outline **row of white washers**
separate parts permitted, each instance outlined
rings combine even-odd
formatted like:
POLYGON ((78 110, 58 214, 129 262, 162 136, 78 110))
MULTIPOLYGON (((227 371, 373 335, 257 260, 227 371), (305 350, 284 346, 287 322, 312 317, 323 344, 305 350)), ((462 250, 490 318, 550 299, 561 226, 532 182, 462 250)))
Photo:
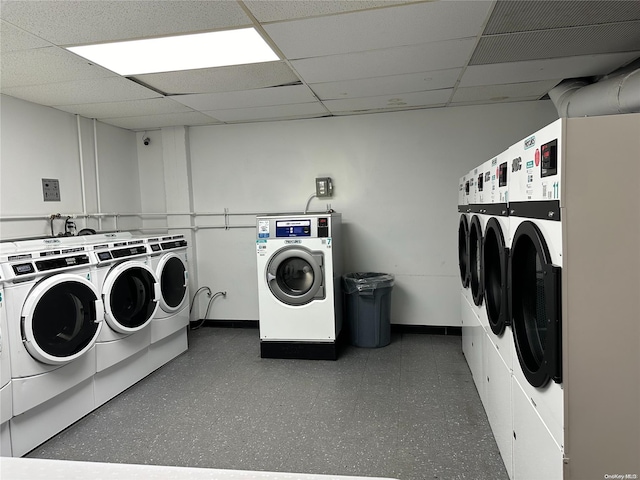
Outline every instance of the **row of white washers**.
POLYGON ((561 121, 557 121, 517 143, 496 157, 478 166, 459 181, 459 260, 461 280, 463 350, 510 479, 533 478, 562 479, 563 445, 563 397, 561 368, 560 275, 562 264, 562 228, 560 212, 561 121))
POLYGON ((128 232, 77 237, 51 238, 0 243, 0 302, 2 346, 2 391, 1 452, 3 456, 22 456, 134 384, 187 349, 187 329, 189 318, 187 243, 182 236, 159 236, 135 238, 128 232))

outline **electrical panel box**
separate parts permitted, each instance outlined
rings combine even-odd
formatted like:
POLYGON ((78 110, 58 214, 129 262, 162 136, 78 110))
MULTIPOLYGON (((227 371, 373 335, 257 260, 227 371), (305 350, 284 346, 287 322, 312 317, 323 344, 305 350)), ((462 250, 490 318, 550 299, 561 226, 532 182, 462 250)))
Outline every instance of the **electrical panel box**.
POLYGON ((332 181, 330 177, 324 177, 315 179, 316 185, 316 196, 320 198, 327 197, 331 197, 333 192, 332 181))
POLYGON ((43 197, 44 201, 60 201, 60 194, 59 179, 46 179, 42 178, 43 197))

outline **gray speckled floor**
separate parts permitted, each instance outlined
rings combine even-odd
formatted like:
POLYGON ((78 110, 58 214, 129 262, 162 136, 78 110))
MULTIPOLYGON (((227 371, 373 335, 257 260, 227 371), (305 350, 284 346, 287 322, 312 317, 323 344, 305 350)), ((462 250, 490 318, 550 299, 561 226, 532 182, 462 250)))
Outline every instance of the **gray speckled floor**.
POLYGON ((258 329, 203 328, 189 333, 190 350, 30 453, 29 457, 108 462, 394 477, 402 480, 425 479, 508 479, 461 349, 461 337, 417 334, 393 334, 391 345, 380 349, 346 348, 337 362, 260 359, 258 329))

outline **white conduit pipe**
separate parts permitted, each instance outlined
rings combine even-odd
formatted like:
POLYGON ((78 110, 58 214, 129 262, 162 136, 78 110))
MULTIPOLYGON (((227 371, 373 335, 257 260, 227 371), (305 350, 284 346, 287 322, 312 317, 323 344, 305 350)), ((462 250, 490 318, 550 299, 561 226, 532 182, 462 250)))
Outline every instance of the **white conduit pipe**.
MULTIPOLYGON (((82 135, 80 119, 80 115, 76 114, 77 125, 78 141, 79 154, 80 174, 81 185, 82 205, 82 211, 83 215, 87 215, 85 183, 84 170, 82 135)), ((85 228, 86 226, 86 220, 85 222, 85 228)))
POLYGON ((575 117, 619 114, 640 112, 640 69, 636 69, 630 72, 611 77, 593 84, 588 84, 580 79, 563 81, 549 92, 549 96, 557 108, 559 117, 575 117))
MULTIPOLYGON (((97 208, 97 213, 100 214, 101 212, 101 201, 100 188, 99 165, 98 149, 97 140, 97 133, 96 120, 94 117, 93 122, 94 150, 95 174, 97 208)), ((101 231, 102 229, 102 217, 98 217, 98 230, 101 231)))
POLYGON ((581 79, 575 79, 573 80, 565 80, 548 92, 550 98, 557 109, 559 117, 564 118, 568 117, 568 109, 569 101, 574 94, 579 90, 589 85, 589 82, 581 79))

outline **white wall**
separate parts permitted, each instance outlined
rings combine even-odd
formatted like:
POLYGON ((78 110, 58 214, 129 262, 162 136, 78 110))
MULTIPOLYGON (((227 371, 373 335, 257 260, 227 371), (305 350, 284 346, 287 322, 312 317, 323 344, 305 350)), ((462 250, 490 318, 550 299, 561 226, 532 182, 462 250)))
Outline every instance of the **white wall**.
MULTIPOLYGON (((139 132, 136 136, 138 161, 139 169, 142 174, 140 178, 141 211, 147 213, 165 213, 167 209, 166 197, 164 179, 165 174, 163 160, 162 133, 159 129, 151 132, 139 132), (144 136, 150 139, 149 145, 144 145, 143 140, 144 136)), ((148 216, 143 219, 143 227, 151 229, 155 228, 162 229, 167 227, 167 217, 157 216, 148 216)))
MULTIPOLYGON (((346 271, 380 271, 394 273, 397 278, 393 299, 392 322, 402 324, 458 325, 457 230, 457 185, 459 177, 524 136, 558 118, 550 102, 463 107, 320 119, 189 128, 186 172, 191 174, 193 211, 202 212, 253 212, 302 211, 318 176, 332 176, 336 188, 331 206, 343 214, 346 271)), ((2 95, 0 186, 0 216, 82 212, 76 116, 2 95), (43 202, 41 190, 41 178, 60 178, 62 202, 43 202)), ((105 212, 162 212, 168 209, 165 173, 174 160, 163 146, 171 132, 167 129, 147 133, 152 144, 142 146, 142 135, 97 122, 101 210, 105 212)), ((193 289, 205 285, 228 292, 227 298, 217 300, 211 311, 211 319, 258 319, 254 216, 230 215, 231 225, 250 225, 250 228, 200 229, 195 234, 193 289)), ((97 211, 92 120, 81 118, 87 211, 97 211)), ((0 222, 1 238, 49 234, 48 221, 0 222)), ((119 229, 134 229, 141 225, 139 217, 120 218, 119 229)), ((198 225, 223 225, 222 216, 199 217, 198 225)), ((166 219, 148 219, 144 226, 166 226, 166 219)), ((324 209, 327 202, 315 199, 310 210, 324 209)), ((113 221, 104 221, 103 230, 114 228, 113 221)), ((88 226, 97 227, 94 219, 88 226)))
MULTIPOLYGON (((329 201, 335 210, 343 214, 344 232, 345 271, 380 271, 396 274, 396 285, 393 293, 392 322, 398 324, 459 325, 459 283, 457 271, 457 187, 459 178, 477 165, 502 151, 515 141, 557 119, 557 113, 549 101, 425 110, 357 116, 190 128, 190 145, 194 210, 198 212, 222 212, 226 207, 231 212, 301 212, 310 194, 314 193, 314 177, 332 176, 336 194, 329 201)), ((196 235, 198 246, 198 285, 228 292, 227 298, 215 303, 210 319, 258 319, 255 228, 199 230, 196 235)), ((255 223, 253 216, 230 216, 230 222, 238 225, 255 223)), ((199 224, 221 224, 220 217, 199 218, 199 224)), ((324 209, 327 202, 315 199, 310 210, 324 209)))
MULTIPOLYGON (((50 234, 49 220, 7 221, 8 216, 40 215, 45 216, 56 213, 69 214, 83 214, 80 160, 77 121, 76 116, 54 109, 2 95, 0 103, 1 119, 0 132, 0 235, 2 239, 50 234), (43 202, 41 178, 54 178, 60 180, 61 202, 43 202)), ((141 202, 135 133, 97 122, 96 126, 98 146, 101 212, 140 212, 141 202)), ((85 118, 80 118, 85 187, 86 208, 88 213, 97 213, 97 196, 93 121, 85 118)), ((140 218, 126 217, 119 220, 119 229, 134 228, 140 224, 140 218)), ((76 219, 78 229, 86 226, 97 228, 97 219, 86 220, 76 219)), ((55 233, 63 231, 63 221, 54 221, 55 233)), ((103 229, 107 230, 115 228, 113 220, 104 221, 103 229)))

